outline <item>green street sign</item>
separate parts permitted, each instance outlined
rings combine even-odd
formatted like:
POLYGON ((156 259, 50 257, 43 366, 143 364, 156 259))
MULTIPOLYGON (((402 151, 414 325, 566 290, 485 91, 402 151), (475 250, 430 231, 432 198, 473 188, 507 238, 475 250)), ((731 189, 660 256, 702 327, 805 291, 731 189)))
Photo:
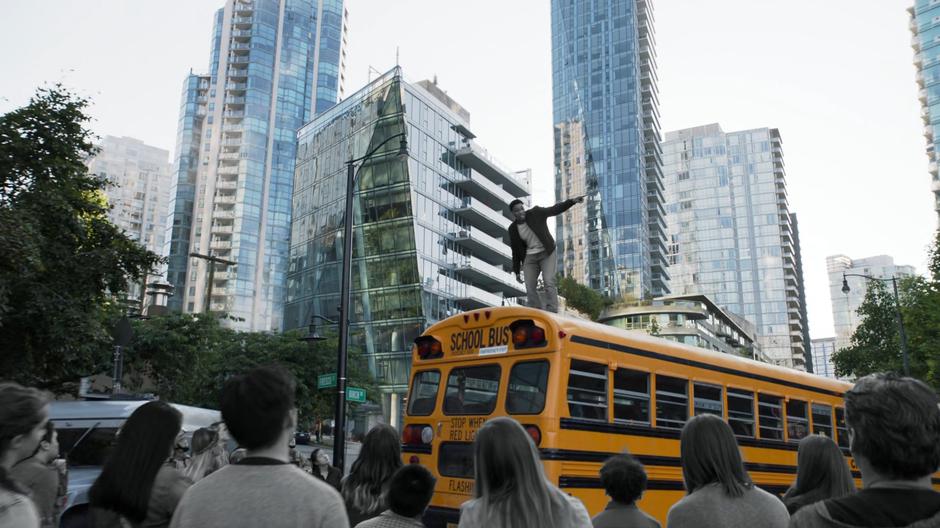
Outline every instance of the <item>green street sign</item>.
POLYGON ((366 399, 366 390, 361 388, 351 387, 347 387, 346 394, 347 400, 350 402, 365 403, 366 399))
POLYGON ((327 374, 319 375, 317 385, 318 389, 332 388, 337 386, 337 373, 329 373, 327 374))

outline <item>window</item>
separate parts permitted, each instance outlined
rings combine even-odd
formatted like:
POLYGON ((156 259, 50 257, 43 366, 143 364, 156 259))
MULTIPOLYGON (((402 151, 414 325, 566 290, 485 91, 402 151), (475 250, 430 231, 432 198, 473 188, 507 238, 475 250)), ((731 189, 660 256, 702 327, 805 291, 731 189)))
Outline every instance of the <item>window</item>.
POLYGON ((486 415, 491 413, 495 407, 498 392, 501 370, 498 365, 487 365, 475 367, 456 368, 451 371, 448 379, 443 408, 445 414, 472 415, 486 415))
POLYGON ((570 368, 567 395, 570 417, 607 421, 607 365, 572 359, 570 368))
POLYGON ((807 402, 799 400, 788 400, 786 403, 787 417, 787 436, 790 441, 797 441, 807 435, 809 431, 807 413, 807 402))
POLYGON ((736 436, 754 437, 754 396, 752 392, 733 388, 727 388, 727 400, 729 423, 736 436))
POLYGON ((511 370, 509 381, 506 404, 506 411, 511 414, 538 414, 543 410, 546 396, 547 380, 549 369, 549 363, 544 360, 539 361, 521 362, 514 365, 511 370))
POLYGON ((77 466, 103 466, 109 455, 115 443, 118 429, 110 427, 96 428, 83 427, 77 428, 65 428, 63 423, 57 423, 57 433, 61 451, 67 455, 70 464, 77 466))
POLYGON ((474 479, 473 442, 444 442, 440 444, 440 450, 438 458, 438 470, 440 475, 459 478, 474 479))
POLYGON ((781 397, 772 396, 764 394, 760 394, 758 407, 759 411, 759 422, 760 438, 765 439, 772 439, 783 440, 783 427, 781 415, 782 401, 781 397))
POLYGON ((694 383, 694 415, 705 414, 714 414, 721 417, 723 412, 722 405, 722 388, 718 386, 700 383, 694 383))
POLYGON ((649 405, 650 394, 649 381, 650 373, 621 368, 615 371, 614 378, 614 420, 646 424, 650 424, 649 405))
POLYGON ((821 434, 833 439, 832 430, 832 409, 829 405, 813 403, 812 408, 813 434, 821 434))
POLYGON ((409 402, 408 414, 414 416, 426 416, 431 414, 434 410, 441 376, 438 371, 422 371, 415 375, 409 402))
POLYGON ((840 447, 849 448, 850 444, 847 426, 846 426, 844 409, 840 407, 836 407, 835 410, 837 437, 837 443, 840 447))
POLYGON ((683 379, 657 375, 656 380, 656 423, 657 427, 681 429, 688 417, 688 381, 683 379))

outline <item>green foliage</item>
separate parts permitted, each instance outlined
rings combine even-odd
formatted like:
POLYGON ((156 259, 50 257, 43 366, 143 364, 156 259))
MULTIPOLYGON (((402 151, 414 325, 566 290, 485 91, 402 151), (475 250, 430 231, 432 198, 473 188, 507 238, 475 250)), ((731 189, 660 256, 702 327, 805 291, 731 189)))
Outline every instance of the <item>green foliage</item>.
MULTIPOLYGON (((238 332, 224 328, 219 324, 218 315, 167 314, 169 315, 134 321, 135 336, 125 355, 128 368, 138 386, 146 379, 156 386, 156 391, 163 400, 217 409, 222 385, 227 378, 258 365, 277 363, 288 369, 298 379, 297 404, 302 424, 308 423, 316 416, 332 416, 335 390, 318 390, 316 384, 318 375, 336 371, 338 339, 334 336, 310 345, 300 339, 302 332, 294 331, 277 334, 258 332, 238 332)), ((365 388, 370 399, 377 395, 377 388, 360 350, 350 348, 347 363, 348 385, 365 388)))
MULTIPOLYGON (((850 346, 835 353, 832 358, 838 375, 863 376, 871 373, 884 371, 903 372, 903 364, 892 284, 879 281, 869 281, 866 296, 858 312, 864 319, 853 334, 850 346)), ((940 251, 940 230, 930 251, 929 277, 906 277, 898 280, 900 303, 900 310, 907 338, 911 376, 924 380, 936 388, 940 388, 940 251)))
POLYGON ((596 321, 599 317, 603 310, 612 304, 611 300, 594 290, 577 282, 577 281, 569 277, 559 277, 558 282, 558 288, 559 294, 565 298, 568 306, 588 315, 592 320, 596 321))
POLYGON ((96 153, 85 110, 89 102, 58 86, 39 90, 28 105, 0 116, 0 351, 0 372, 23 383, 54 389, 77 382, 79 377, 101 371, 109 361, 112 340, 109 331, 121 310, 112 300, 123 298, 129 277, 138 277, 159 263, 159 257, 132 240, 107 219, 108 208, 101 198, 108 182, 88 173, 85 160, 96 153))

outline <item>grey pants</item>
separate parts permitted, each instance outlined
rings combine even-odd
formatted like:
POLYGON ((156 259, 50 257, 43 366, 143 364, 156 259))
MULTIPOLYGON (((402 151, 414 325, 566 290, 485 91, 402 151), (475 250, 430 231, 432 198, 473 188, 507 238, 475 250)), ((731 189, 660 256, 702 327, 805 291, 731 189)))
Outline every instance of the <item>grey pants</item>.
POLYGON ((552 312, 558 313, 558 298, 556 282, 557 259, 555 253, 547 254, 543 252, 527 254, 523 263, 524 278, 528 299, 528 306, 552 312), (541 299, 537 287, 539 274, 541 274, 545 288, 545 303, 541 299))

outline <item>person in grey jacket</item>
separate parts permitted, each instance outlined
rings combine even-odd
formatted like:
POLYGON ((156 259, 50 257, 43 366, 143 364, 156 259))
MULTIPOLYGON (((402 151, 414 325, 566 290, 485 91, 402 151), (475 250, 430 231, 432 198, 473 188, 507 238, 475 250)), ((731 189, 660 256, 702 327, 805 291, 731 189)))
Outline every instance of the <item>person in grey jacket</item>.
POLYGON ((932 489, 933 475, 940 464, 940 401, 936 392, 921 381, 892 374, 873 374, 858 380, 853 388, 845 394, 845 413, 853 458, 861 473, 864 488, 857 493, 816 503, 801 509, 792 518, 790 526, 797 528, 848 528, 879 527, 940 528, 940 493, 932 489))
POLYGON ((557 257, 555 253, 555 241, 548 229, 547 217, 559 215, 576 204, 583 202, 584 197, 580 196, 559 203, 547 208, 537 206, 527 210, 521 200, 513 200, 509 205, 515 220, 509 227, 508 231, 512 253, 513 271, 518 282, 525 284, 528 298, 528 306, 553 312, 558 312, 558 299, 556 281, 557 257), (546 292, 546 298, 543 304, 537 289, 539 275, 542 276, 546 292), (524 270, 524 280, 519 273, 524 270))
POLYGON ((785 506, 777 497, 755 486, 744 468, 742 458, 732 430, 729 425, 716 415, 704 414, 693 417, 684 427, 680 437, 680 456, 685 486, 688 494, 670 508, 667 518, 667 528, 736 528, 741 527, 784 528, 788 525, 789 517, 785 506))

